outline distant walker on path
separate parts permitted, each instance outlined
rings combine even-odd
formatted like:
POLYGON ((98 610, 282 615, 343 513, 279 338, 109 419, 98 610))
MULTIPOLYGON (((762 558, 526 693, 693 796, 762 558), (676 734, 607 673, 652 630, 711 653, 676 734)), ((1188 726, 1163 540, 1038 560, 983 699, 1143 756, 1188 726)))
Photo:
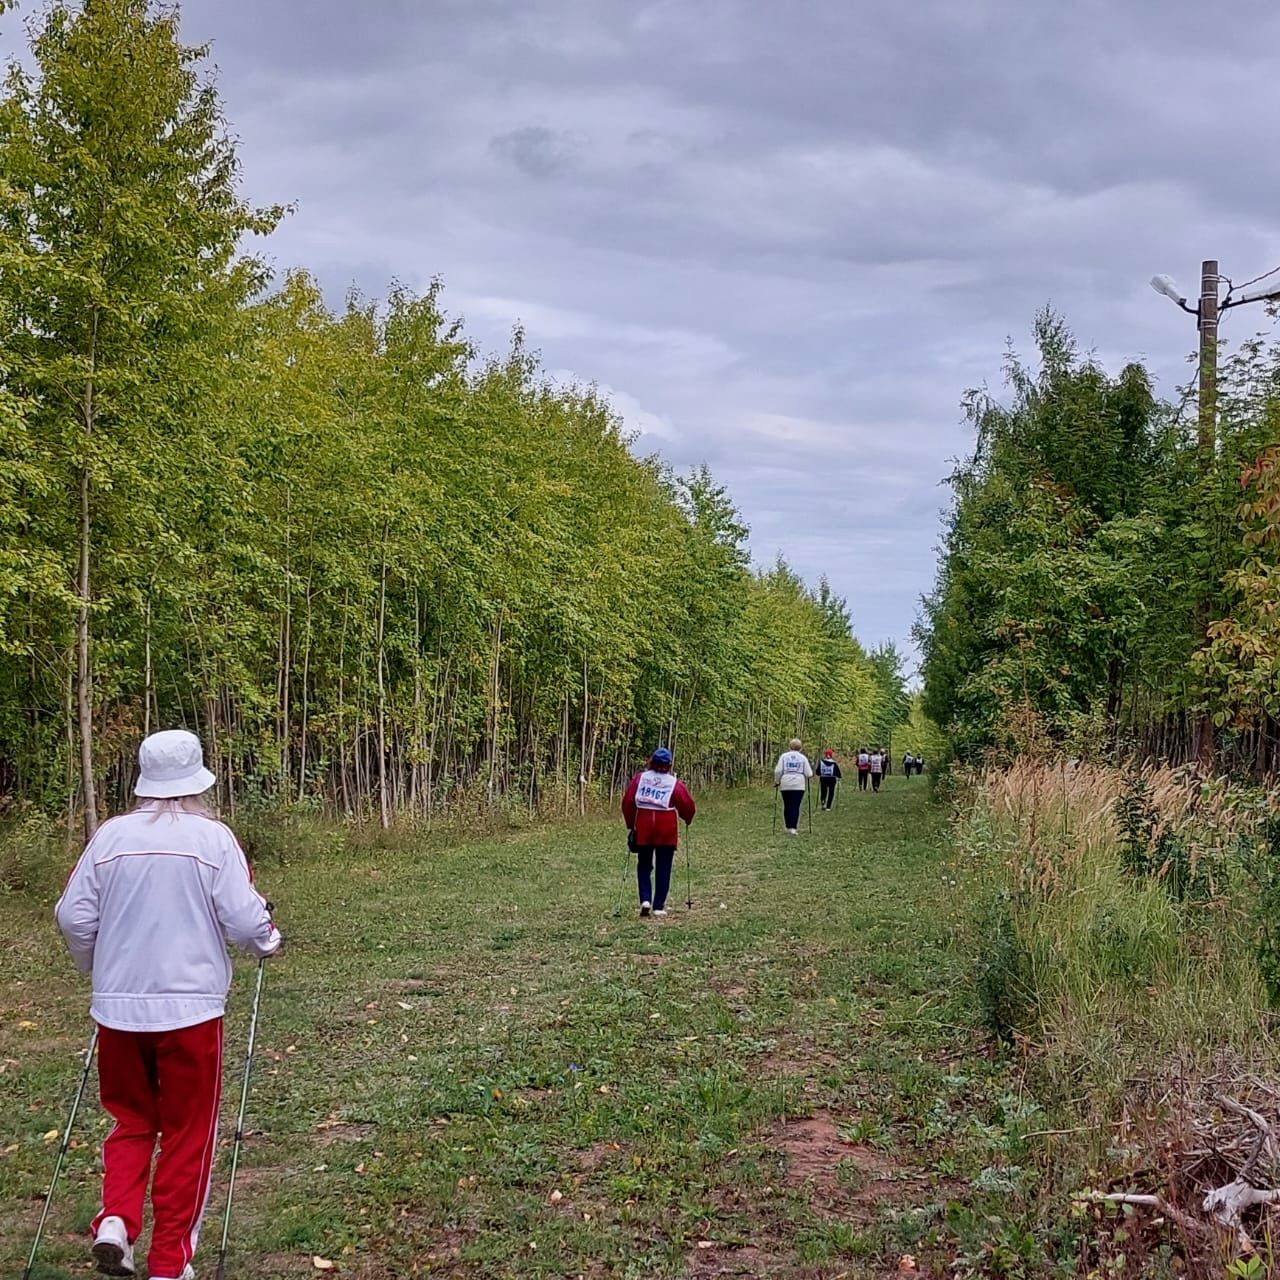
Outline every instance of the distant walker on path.
POLYGON ((673 757, 669 749, 661 746, 654 751, 646 768, 633 776, 623 797, 622 812, 628 828, 630 846, 637 856, 637 882, 641 917, 664 917, 679 836, 679 819, 690 825, 697 811, 694 800, 685 786, 672 771, 673 757))
POLYGON ((840 767, 834 756, 834 751, 828 747, 824 752, 818 768, 821 807, 825 810, 830 810, 833 806, 838 783, 842 776, 840 767))
POLYGON ((808 780, 813 777, 813 770, 809 760, 802 752, 802 741, 794 737, 789 744, 789 748, 779 756, 774 772, 776 788, 780 791, 784 807, 784 825, 789 836, 798 836, 798 824, 802 800, 807 790, 808 780))

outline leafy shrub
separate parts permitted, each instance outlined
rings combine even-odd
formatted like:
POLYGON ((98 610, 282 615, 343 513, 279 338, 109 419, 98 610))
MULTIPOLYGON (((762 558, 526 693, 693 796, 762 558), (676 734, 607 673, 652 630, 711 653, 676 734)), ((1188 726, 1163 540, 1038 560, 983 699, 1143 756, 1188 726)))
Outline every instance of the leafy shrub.
POLYGON ((1261 838, 1247 859, 1254 897, 1253 930, 1255 955, 1272 1006, 1280 1006, 1280 814, 1270 814, 1263 823, 1261 838))
POLYGON ((310 805, 274 806, 262 802, 239 806, 233 815, 223 815, 239 839, 252 865, 270 865, 341 852, 347 843, 347 828, 310 805))
POLYGON ((976 971, 977 990, 986 1025, 993 1035, 1006 1044, 1011 1042, 1015 1031, 1026 1023, 1034 995, 1030 988, 1029 959, 1007 894, 993 894, 977 905, 975 924, 979 944, 976 971))
POLYGON ((65 833, 56 823, 33 811, 27 811, 10 816, 0 828, 0 893, 22 893, 31 895, 54 893, 60 888, 70 870, 77 849, 69 853, 65 833))
POLYGON ((1189 895, 1204 898, 1210 890, 1206 869, 1192 860, 1186 841, 1181 834, 1163 820, 1153 801, 1150 783, 1142 771, 1134 769, 1126 776, 1124 788, 1116 803, 1119 825, 1121 864, 1131 876, 1158 879, 1175 900, 1182 901, 1189 895))

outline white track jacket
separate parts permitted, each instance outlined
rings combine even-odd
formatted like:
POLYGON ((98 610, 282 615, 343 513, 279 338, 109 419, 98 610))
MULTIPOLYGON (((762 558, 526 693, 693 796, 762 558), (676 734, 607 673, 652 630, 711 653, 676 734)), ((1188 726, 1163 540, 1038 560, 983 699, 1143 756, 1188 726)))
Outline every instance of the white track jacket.
POLYGON ((807 780, 813 776, 813 771, 809 760, 803 753, 789 750, 779 757, 774 769, 775 783, 782 791, 802 791, 807 789, 807 780))
POLYGON ((272 954, 282 943, 264 898, 255 890, 245 856, 232 832, 219 822, 192 814, 159 814, 143 809, 112 819, 100 827, 80 858, 55 908, 56 919, 79 970, 93 974, 92 1017, 101 1025, 124 1031, 163 1031, 181 1028, 222 1016, 231 979, 227 941, 260 957, 272 954))

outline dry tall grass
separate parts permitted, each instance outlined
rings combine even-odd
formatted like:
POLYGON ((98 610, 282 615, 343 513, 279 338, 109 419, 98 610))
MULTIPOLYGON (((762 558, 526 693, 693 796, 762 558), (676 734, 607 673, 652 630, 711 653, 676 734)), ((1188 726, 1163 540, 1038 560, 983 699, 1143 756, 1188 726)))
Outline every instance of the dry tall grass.
POLYGON ((1128 1149, 1137 1133, 1153 1136, 1142 1159, 1166 1158, 1177 1146, 1173 1134, 1190 1129, 1184 1101, 1197 1093, 1196 1081, 1280 1077, 1280 1057, 1272 1042, 1262 911, 1269 905, 1257 876, 1265 822, 1280 800, 1183 770, 1138 767, 1126 770, 1089 763, 1023 762, 967 780, 957 820, 957 857, 979 957, 978 984, 991 1024, 1024 1055, 1029 1086, 1072 1138, 1057 1143, 1045 1158, 1054 1168, 1045 1183, 1063 1190, 1084 1184, 1094 1171, 1121 1168, 1115 1152, 1128 1149))
POLYGON ((958 849, 975 905, 993 935, 985 937, 990 995, 1006 999, 1008 1031, 1029 1039, 1063 1071, 1096 1078, 1115 1076, 1198 1046, 1254 1042, 1267 1015, 1266 992, 1250 935, 1256 907, 1241 853, 1254 840, 1266 801, 1254 794, 1163 767, 1126 771, 1093 764, 1024 763, 974 779, 959 831, 958 849), (1181 853, 1196 896, 1180 901, 1170 890, 1170 861, 1155 861, 1149 874, 1133 873, 1133 834, 1121 830, 1121 800, 1138 787, 1150 818, 1142 834, 1152 852, 1170 845, 1181 853))

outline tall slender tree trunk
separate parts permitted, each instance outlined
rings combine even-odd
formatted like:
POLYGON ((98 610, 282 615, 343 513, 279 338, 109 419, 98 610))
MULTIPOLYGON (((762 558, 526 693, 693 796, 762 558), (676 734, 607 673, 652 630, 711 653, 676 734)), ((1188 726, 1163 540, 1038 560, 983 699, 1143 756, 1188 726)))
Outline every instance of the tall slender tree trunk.
POLYGON ((413 665, 414 677, 413 712, 409 751, 409 781, 407 806, 410 812, 416 814, 419 805, 420 785, 421 753, 423 737, 423 696, 421 662, 421 628, 419 594, 415 584, 414 591, 414 634, 413 665))
POLYGON ((145 608, 144 677, 144 737, 151 734, 152 714, 153 667, 152 658, 152 603, 149 591, 145 608))
POLYGON ((75 682, 75 662, 73 650, 69 648, 66 655, 65 676, 63 683, 63 693, 66 745, 65 773, 64 782, 67 799, 67 819, 66 830, 68 847, 72 844, 74 826, 71 819, 75 812, 77 771, 75 759, 76 751, 75 682))
POLYGON ((583 691, 582 716, 580 739, 579 804, 580 815, 585 815, 586 807, 587 774, 588 766, 587 752, 588 728, 590 705, 588 675, 588 662, 584 655, 582 673, 582 687, 583 691))
POLYGON ((301 712, 297 798, 300 803, 305 796, 308 761, 309 701, 309 681, 313 626, 313 570, 308 573, 307 585, 303 659, 301 677, 301 712))
POLYGON ((99 321, 99 309, 95 305, 91 311, 88 359, 90 372, 85 386, 82 404, 84 455, 79 474, 79 535, 77 585, 78 602, 75 632, 76 660, 76 693, 84 831, 86 840, 93 838, 98 825, 96 792, 93 763, 92 674, 90 643, 91 561, 92 533, 91 508, 90 448, 95 422, 95 398, 96 344, 99 321))
POLYGON ((563 792, 563 812, 567 817, 570 807, 569 756, 570 721, 569 693, 567 686, 564 693, 563 710, 563 719, 560 745, 563 792))
POLYGON ((385 674, 385 624, 387 572, 386 541, 388 530, 384 522, 377 632, 377 681, 378 695, 377 718, 377 775, 378 779, 381 827, 385 830, 390 827, 390 798, 388 794, 386 764, 386 697, 385 674))
POLYGON ((340 795, 344 814, 349 817, 352 812, 352 795, 348 762, 346 723, 346 669, 345 664, 347 629, 349 616, 349 588, 344 593, 340 644, 337 698, 337 733, 335 745, 335 754, 338 765, 340 795))
POLYGON ((500 610, 496 623, 491 644, 492 651, 489 684, 487 692, 488 709, 487 740, 486 744, 487 762, 486 794, 487 806, 492 808, 494 800, 498 765, 498 743, 501 691, 500 685, 501 655, 504 616, 500 610))
POLYGON ((286 485, 284 518, 285 564, 285 594, 283 615, 281 621, 279 657, 279 731, 280 767, 279 784, 280 796, 287 801, 292 780, 290 744, 291 730, 291 711, 290 700, 292 653, 292 562, 291 539, 291 488, 286 485))

